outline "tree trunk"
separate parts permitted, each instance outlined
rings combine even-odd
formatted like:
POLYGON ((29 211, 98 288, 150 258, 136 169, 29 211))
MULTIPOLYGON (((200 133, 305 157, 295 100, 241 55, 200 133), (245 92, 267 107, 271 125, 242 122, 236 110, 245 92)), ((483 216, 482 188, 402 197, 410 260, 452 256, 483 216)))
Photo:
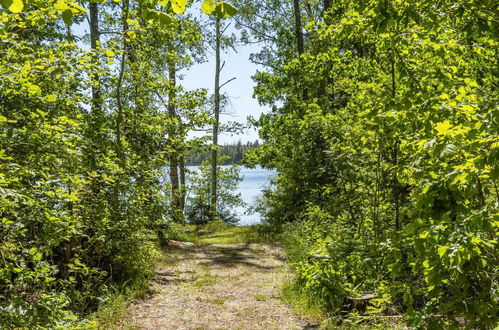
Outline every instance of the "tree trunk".
POLYGON ((213 147, 212 152, 211 185, 211 214, 212 220, 215 220, 217 216, 217 180, 218 182, 217 174, 218 166, 217 168, 218 152, 217 148, 218 146, 218 133, 219 125, 220 103, 220 59, 221 37, 221 29, 220 25, 221 25, 220 19, 216 18, 215 27, 216 25, 216 36, 215 34, 216 42, 215 46, 216 54, 215 85, 214 96, 214 113, 215 121, 213 125, 213 147))
MULTIPOLYGON (((86 134, 88 141, 87 149, 85 152, 87 159, 89 170, 97 170, 97 155, 99 154, 102 147, 104 145, 102 131, 101 127, 104 121, 104 115, 102 109, 102 99, 99 74, 99 67, 92 66, 91 70, 89 73, 91 77, 91 111, 88 118, 88 126, 86 134)), ((93 56, 98 57, 97 50, 100 42, 99 19, 99 3, 89 3, 89 22, 91 49, 93 56)), ((92 193, 97 194, 100 190, 100 186, 97 182, 92 182, 91 187, 92 193)))
MULTIPOLYGON (((297 46, 298 53, 298 57, 301 61, 301 56, 304 52, 304 37, 302 27, 301 13, 299 0, 293 0, 293 4, 295 21, 295 30, 297 46)), ((308 100, 308 89, 305 85, 303 88, 302 95, 304 101, 308 100)), ((300 110, 301 114, 303 115, 302 111, 300 110)))
POLYGON ((299 56, 303 54, 304 52, 304 39, 302 27, 301 16, 299 0, 293 0, 294 13, 295 19, 295 29, 297 44, 298 54, 299 56))
POLYGON ((122 137, 121 127, 123 119, 123 112, 122 89, 122 85, 126 62, 127 47, 126 38, 127 38, 126 33, 128 30, 128 23, 127 23, 129 8, 129 0, 123 0, 122 23, 122 48, 123 53, 121 57, 120 69, 118 79, 118 83, 116 91, 117 110, 116 127, 116 135, 117 153, 122 162, 124 162, 124 154, 123 154, 121 137, 122 137))
MULTIPOLYGON (((392 154, 392 162, 394 174, 393 175, 393 196, 394 200, 395 224, 395 229, 398 230, 400 229, 400 198, 399 187, 400 185, 397 174, 398 170, 398 148, 399 146, 398 139, 395 135, 393 138, 394 140, 392 154)), ((396 93, 395 60, 395 56, 392 51, 391 64, 392 88, 392 98, 395 99, 396 93)))
POLYGON ((186 191, 186 187, 185 166, 185 161, 183 156, 179 159, 180 179, 180 190, 181 194, 180 199, 180 209, 182 213, 183 213, 185 209, 186 191))
MULTIPOLYGON (((100 43, 99 20, 98 3, 89 3, 90 21, 90 29, 91 49, 96 51, 99 41, 100 43)), ((101 95, 98 75, 95 75, 93 78, 94 83, 92 85, 92 112, 95 118, 95 114, 100 114, 101 110, 101 95)))
MULTIPOLYGON (((174 213, 174 220, 178 222, 182 222, 180 197, 181 197, 179 182, 178 165, 178 156, 176 151, 170 153, 169 161, 171 189, 173 215, 174 213)), ((171 120, 170 138, 173 141, 177 134, 177 130, 175 128, 177 118, 175 101, 176 93, 175 86, 176 88, 176 68, 173 58, 168 61, 169 84, 168 114, 171 120)), ((172 47, 172 43, 170 43, 170 50, 173 51, 172 47)))

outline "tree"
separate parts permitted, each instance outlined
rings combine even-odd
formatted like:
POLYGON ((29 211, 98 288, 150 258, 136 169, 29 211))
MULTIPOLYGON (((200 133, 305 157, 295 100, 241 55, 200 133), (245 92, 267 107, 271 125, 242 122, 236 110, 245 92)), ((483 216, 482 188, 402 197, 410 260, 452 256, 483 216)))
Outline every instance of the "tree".
MULTIPOLYGON (((0 1, 0 34, 2 38, 0 49, 0 230, 0 325, 9 328, 47 328, 76 326, 91 312, 96 310, 109 292, 119 287, 145 285, 154 271, 157 238, 172 220, 167 207, 170 200, 163 192, 167 184, 162 179, 163 168, 168 164, 168 151, 180 149, 179 154, 187 152, 190 144, 185 137, 190 127, 206 125, 208 115, 203 111, 198 111, 204 101, 205 91, 177 91, 176 111, 183 120, 180 124, 169 119, 157 94, 168 95, 168 84, 164 78, 166 63, 164 55, 165 35, 171 32, 169 9, 178 14, 185 9, 187 1, 157 2, 136 0, 85 2, 87 9, 75 1, 0 1), (74 22, 81 22, 87 12, 90 26, 90 47, 80 47, 69 26, 74 22), (168 127, 178 124, 180 145, 169 140, 168 127)), ((180 52, 176 63, 189 63, 187 56, 180 52)), ((195 39, 199 34, 192 29, 183 35, 195 39)))
POLYGON ((221 20, 235 15, 237 13, 237 9, 230 4, 221 2, 205 1, 202 8, 205 13, 214 15, 215 27, 215 73, 214 96, 214 121, 212 135, 213 148, 212 148, 211 171, 211 182, 210 201, 212 216, 212 220, 216 220, 217 212, 217 205, 218 195, 217 197, 218 175, 218 141, 221 99, 220 91, 221 87, 227 83, 220 85, 220 73, 223 67, 221 64, 221 58, 222 36, 227 26, 222 29, 221 24, 221 20))
POLYGON ((217 156, 219 120, 220 112, 220 77, 221 65, 220 61, 221 39, 221 25, 220 18, 216 17, 215 20, 215 62, 215 75, 214 98, 214 111, 213 138, 212 137, 213 144, 211 166, 211 189, 210 194, 211 204, 212 220, 216 220, 217 208, 217 177, 218 165, 217 156))
MULTIPOLYGON (((276 15, 278 5, 272 1, 262 1, 241 13, 240 21, 254 39, 265 42, 265 48, 276 50, 253 55, 253 59, 265 59, 266 71, 257 73, 255 93, 260 101, 273 107, 273 111, 257 120, 263 145, 248 158, 279 171, 275 189, 265 194, 266 216, 272 222, 286 227, 291 250, 297 261, 297 286, 334 313, 344 310, 343 297, 376 290, 385 300, 385 305, 405 312, 410 324, 422 327, 444 326, 461 317, 471 326, 488 327, 495 323, 497 299, 490 293, 495 281, 490 275, 497 267, 497 261, 487 252, 496 247, 492 216, 497 212, 495 186, 496 151, 493 143, 497 125, 489 120, 496 111, 490 102, 498 94, 489 87, 497 83, 492 63, 497 50, 497 39, 492 33, 497 24, 490 19, 492 4, 477 5, 463 2, 444 2, 432 7, 428 1, 415 6, 409 2, 383 1, 323 2, 302 2, 302 18, 306 22, 304 52, 298 60, 289 45, 296 45, 296 26, 276 15), (310 256, 318 252, 333 258, 310 262, 310 256), (480 289, 471 283, 484 283, 480 289), (490 146, 492 155, 485 151, 490 146)), ((284 7, 289 17, 290 7, 284 7)))

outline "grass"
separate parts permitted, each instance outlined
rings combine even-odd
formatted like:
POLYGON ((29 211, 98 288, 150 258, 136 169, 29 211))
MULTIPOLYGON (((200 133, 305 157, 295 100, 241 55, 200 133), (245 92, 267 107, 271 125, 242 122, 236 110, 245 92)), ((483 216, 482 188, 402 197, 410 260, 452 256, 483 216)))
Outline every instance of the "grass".
POLYGON ((212 303, 215 304, 219 305, 223 305, 227 300, 226 298, 217 298, 213 300, 212 303))
MULTIPOLYGON (((103 307, 98 310, 94 316, 99 329, 115 329, 122 328, 127 326, 126 324, 122 324, 119 326, 117 326, 125 317, 127 313, 127 309, 131 302, 132 297, 136 296, 140 294, 140 291, 135 293, 117 293, 110 296, 108 301, 104 305, 103 307)), ((131 328, 129 325, 129 329, 131 328)))
POLYGON ((343 315, 341 314, 333 315, 326 310, 320 303, 318 299, 292 281, 292 279, 284 284, 282 291, 282 300, 288 304, 301 316, 321 325, 322 329, 343 329, 347 330, 362 329, 382 329, 393 330, 408 329, 404 324, 403 319, 384 318, 378 315, 369 315, 365 316, 357 315, 353 312, 343 315))
POLYGON ((193 284, 193 286, 197 287, 210 286, 216 284, 217 284, 220 279, 220 276, 210 274, 209 272, 202 277, 196 280, 193 284))
POLYGON ((264 301, 268 300, 268 296, 264 294, 260 293, 255 295, 255 299, 258 301, 264 301))
POLYGON ((212 222, 205 225, 175 225, 171 231, 166 236, 167 239, 203 244, 240 244, 263 243, 275 243, 279 241, 279 235, 268 226, 264 225, 257 225, 240 227, 234 226, 230 226, 222 222, 212 222))
POLYGON ((296 312, 301 316, 305 317, 315 322, 326 319, 327 313, 323 306, 320 305, 319 301, 298 286, 292 280, 288 280, 288 281, 284 283, 281 293, 282 293, 281 299, 292 307, 295 312, 296 312))
POLYGON ((109 329, 119 329, 128 330, 137 329, 133 325, 126 322, 125 320, 128 312, 128 308, 133 300, 146 292, 148 282, 144 280, 140 283, 130 285, 125 288, 120 288, 116 287, 112 288, 106 298, 102 303, 98 310, 87 318, 82 325, 68 328, 72 330, 86 330, 109 329))

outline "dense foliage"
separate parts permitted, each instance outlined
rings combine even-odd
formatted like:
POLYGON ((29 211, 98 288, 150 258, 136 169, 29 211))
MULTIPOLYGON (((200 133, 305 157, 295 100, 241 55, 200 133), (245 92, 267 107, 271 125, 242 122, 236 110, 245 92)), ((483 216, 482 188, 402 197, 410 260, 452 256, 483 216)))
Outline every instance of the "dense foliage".
POLYGON ((425 327, 466 324, 470 327, 492 328, 498 320, 498 179, 499 173, 497 36, 496 3, 492 1, 348 1, 300 2, 299 8, 268 0, 246 9, 240 25, 247 28, 247 37, 264 42, 266 47, 252 58, 267 65, 268 70, 257 73, 255 93, 261 103, 273 105, 273 111, 257 120, 264 145, 248 159, 279 171, 275 189, 266 193, 267 218, 273 224, 292 223, 285 226, 290 252, 296 263, 297 286, 337 316, 347 312, 347 298, 375 290, 379 299, 372 300, 369 312, 404 313, 409 324, 425 327), (294 15, 296 20, 285 19, 294 15))
MULTIPOLYGON (((274 188, 266 191, 260 206, 269 222, 284 230, 284 238, 296 272, 295 289, 332 314, 335 321, 354 314, 350 302, 367 292, 375 292, 364 313, 404 316, 408 324, 421 328, 459 327, 492 328, 497 324, 499 307, 498 261, 499 193, 498 38, 497 3, 491 0, 340 0, 240 1, 241 14, 237 21, 244 41, 263 45, 262 51, 250 59, 266 68, 256 73, 255 97, 273 109, 256 120, 264 145, 247 153, 246 162, 278 170, 274 188)), ((222 97, 220 91, 221 52, 231 43, 223 34, 228 25, 221 22, 238 11, 228 2, 204 0, 200 9, 213 17, 215 32, 204 33, 199 19, 184 13, 188 0, 47 0, 0 0, 0 326, 8 328, 62 328, 83 323, 88 313, 100 307, 113 287, 140 284, 152 275, 158 242, 173 221, 203 223, 209 218, 234 222, 233 208, 241 203, 234 191, 239 178, 236 168, 218 170, 218 131, 222 97), (214 109, 210 109, 206 90, 186 91, 180 84, 179 73, 204 57, 208 42, 216 53, 214 109), (193 195, 187 195, 185 160, 196 150, 212 150, 212 169, 206 165, 193 177, 193 195), (190 130, 204 130, 211 125, 213 145, 206 145, 207 138, 189 138, 190 130), (88 21, 89 34, 81 32, 88 21)), ((250 146, 240 145, 226 150, 237 161, 250 146)))
MULTIPOLYGON (((152 274, 155 261, 157 236, 167 228, 172 219, 169 183, 163 179, 164 168, 174 156, 186 155, 190 148, 201 143, 200 139, 186 140, 189 129, 209 124, 211 114, 204 108, 206 91, 184 91, 168 73, 171 68, 185 68, 202 55, 202 37, 200 24, 188 15, 174 16, 185 10, 188 1, 65 1, 14 0, 0 2, 0 78, 0 328, 43 328, 66 327, 79 323, 83 316, 99 307, 112 287, 125 283, 129 286, 142 283, 152 274), (73 31, 82 31, 86 14, 91 32, 86 37, 73 31), (169 112, 174 101, 175 113, 169 112)), ((209 1, 216 11, 224 3, 209 1)))

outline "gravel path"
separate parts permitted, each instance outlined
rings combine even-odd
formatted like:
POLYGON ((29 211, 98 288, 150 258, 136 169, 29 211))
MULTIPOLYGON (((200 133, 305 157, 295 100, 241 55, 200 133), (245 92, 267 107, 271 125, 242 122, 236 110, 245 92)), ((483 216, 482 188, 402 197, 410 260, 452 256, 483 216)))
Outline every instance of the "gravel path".
POLYGON ((198 246, 180 243, 165 253, 164 260, 158 268, 149 295, 131 305, 129 322, 140 329, 286 329, 312 329, 317 328, 293 313, 279 298, 281 283, 290 275, 281 248, 265 244, 205 245, 198 246))

